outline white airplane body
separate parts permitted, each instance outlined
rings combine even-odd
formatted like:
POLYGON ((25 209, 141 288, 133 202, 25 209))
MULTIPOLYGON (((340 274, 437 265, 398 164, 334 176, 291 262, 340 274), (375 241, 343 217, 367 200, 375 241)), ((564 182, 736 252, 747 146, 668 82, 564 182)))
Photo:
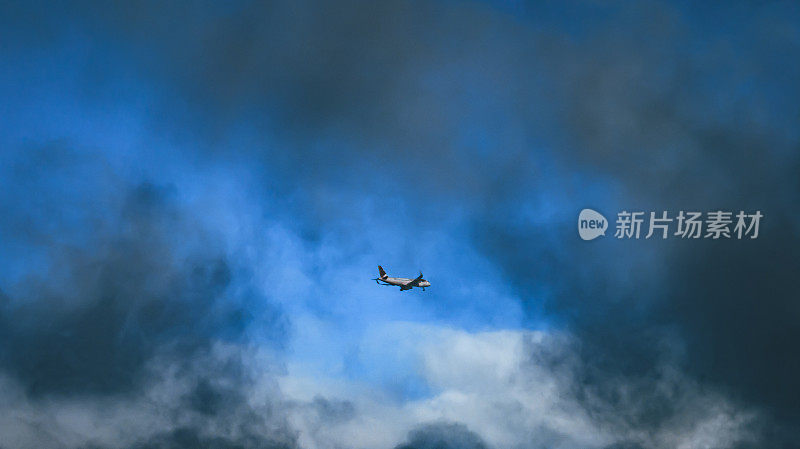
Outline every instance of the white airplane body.
POLYGON ((384 269, 379 264, 378 268, 380 277, 372 280, 381 285, 399 286, 401 291, 412 289, 414 287, 420 287, 424 290, 431 285, 430 282, 424 279, 422 273, 415 279, 390 277, 386 273, 384 269))

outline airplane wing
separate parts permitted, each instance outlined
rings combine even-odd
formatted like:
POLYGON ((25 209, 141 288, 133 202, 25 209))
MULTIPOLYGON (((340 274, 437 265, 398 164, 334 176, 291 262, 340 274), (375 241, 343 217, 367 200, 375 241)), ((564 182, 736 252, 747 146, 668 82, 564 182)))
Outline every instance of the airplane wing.
POLYGON ((420 271, 420 275, 416 278, 404 284, 405 286, 412 287, 419 286, 420 281, 423 279, 423 275, 420 271))

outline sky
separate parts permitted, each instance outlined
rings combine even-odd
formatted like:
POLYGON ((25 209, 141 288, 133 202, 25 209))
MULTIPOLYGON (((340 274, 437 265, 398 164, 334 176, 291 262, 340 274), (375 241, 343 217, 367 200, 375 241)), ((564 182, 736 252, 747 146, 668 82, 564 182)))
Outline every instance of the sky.
POLYGON ((800 126, 800 7, 794 2, 475 1, 86 2, 5 2, 0 8, 0 340, 0 448, 546 449, 791 448, 800 437, 800 302, 796 280, 800 267, 800 126), (612 221, 622 211, 761 211, 758 239, 616 239, 612 221), (602 212, 612 223, 605 237, 583 242, 576 231, 577 216, 584 207, 602 212), (375 285, 378 263, 393 276, 425 275, 432 285, 423 292, 375 285))

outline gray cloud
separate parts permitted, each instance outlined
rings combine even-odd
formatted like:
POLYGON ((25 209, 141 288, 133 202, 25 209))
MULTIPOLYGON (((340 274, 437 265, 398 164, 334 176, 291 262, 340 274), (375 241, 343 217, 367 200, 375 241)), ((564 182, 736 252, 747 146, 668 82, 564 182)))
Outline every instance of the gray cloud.
POLYGON ((19 154, 4 168, 6 187, 0 201, 15 213, 1 225, 9 248, 23 247, 29 253, 18 258, 17 267, 27 269, 13 283, 8 279, 0 308, 0 397, 4 409, 0 432, 10 447, 70 448, 75 447, 295 447, 295 438, 281 411, 281 394, 270 379, 281 368, 278 356, 288 331, 286 319, 270 299, 255 293, 246 268, 231 260, 218 233, 205 229, 174 187, 129 181, 101 159, 89 158, 60 144, 19 154), (258 378, 251 367, 259 359, 248 347, 245 331, 257 319, 262 346, 274 354, 258 366, 258 378), (32 201, 23 204, 17 195, 23 189, 32 201), (257 381, 260 401, 251 401, 257 381))
MULTIPOLYGON (((18 294, 8 300, 0 313, 0 327, 3 337, 2 366, 26 382, 32 394, 63 393, 113 393, 134 388, 142 368, 157 349, 168 347, 182 358, 220 338, 235 340, 252 317, 247 302, 251 299, 230 297, 234 272, 221 248, 209 243, 214 237, 194 227, 171 197, 170 189, 143 183, 132 188, 112 209, 94 213, 107 223, 80 222, 85 228, 71 237, 83 241, 80 246, 51 244, 46 247, 49 270, 35 274, 24 280, 18 294), (107 233, 113 221, 118 231, 107 233), (176 235, 184 236, 180 241, 173 240, 176 235)), ((41 205, 51 214, 58 211, 68 212, 54 195, 53 203, 41 205)), ((35 222, 28 232, 34 237, 39 231, 36 226, 59 226, 58 222, 35 222)), ((276 311, 264 316, 280 327, 280 314, 276 311)), ((53 169, 55 177, 71 169, 67 166, 53 169)), ((37 176, 47 177, 49 169, 43 167, 37 176)), ((277 326, 274 335, 279 340, 284 332, 277 326)))
POLYGON ((19 379, 0 378, 3 416, 0 420, 0 431, 9 447, 75 448, 80 447, 158 448, 181 447, 211 447, 284 448, 297 447, 296 434, 287 423, 280 393, 274 383, 275 364, 245 346, 219 343, 183 359, 170 352, 159 353, 148 361, 136 390, 128 394, 54 395, 45 398, 27 394, 19 379))
POLYGON ((397 446, 397 449, 485 449, 488 447, 479 436, 473 432, 469 431, 463 424, 455 423, 432 423, 423 425, 409 433, 407 442, 397 446))

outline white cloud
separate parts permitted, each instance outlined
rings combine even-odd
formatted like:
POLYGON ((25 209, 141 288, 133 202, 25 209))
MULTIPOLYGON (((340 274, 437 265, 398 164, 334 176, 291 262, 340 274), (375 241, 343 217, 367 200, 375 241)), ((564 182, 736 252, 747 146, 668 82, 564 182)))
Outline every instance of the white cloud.
POLYGON ((568 336, 534 331, 509 330, 473 333, 450 328, 404 323, 396 323, 369 335, 368 353, 378 347, 385 352, 403 357, 411 350, 416 358, 418 373, 431 388, 431 396, 411 400, 398 400, 360 384, 320 379, 299 380, 291 375, 280 379, 284 394, 305 402, 315 395, 352 401, 356 413, 354 418, 329 427, 320 426, 316 417, 310 417, 307 408, 296 408, 290 415, 292 424, 299 430, 301 445, 315 449, 339 447, 394 447, 412 428, 427 422, 446 421, 462 423, 482 437, 490 446, 498 448, 601 448, 617 442, 633 442, 649 448, 704 448, 727 447, 747 436, 747 428, 755 416, 732 406, 721 396, 701 390, 690 380, 665 364, 657 378, 649 380, 656 395, 665 394, 676 412, 654 424, 636 423, 634 419, 653 397, 625 395, 634 388, 621 380, 611 386, 622 399, 613 406, 603 402, 590 388, 585 389, 582 401, 577 396, 579 359, 574 355, 568 336))

